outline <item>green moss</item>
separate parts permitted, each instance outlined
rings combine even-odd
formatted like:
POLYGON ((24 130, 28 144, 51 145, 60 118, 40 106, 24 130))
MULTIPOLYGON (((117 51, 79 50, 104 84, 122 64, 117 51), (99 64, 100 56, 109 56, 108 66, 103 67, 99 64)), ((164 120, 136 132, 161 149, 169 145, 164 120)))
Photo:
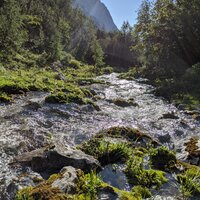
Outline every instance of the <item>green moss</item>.
POLYGON ((79 61, 73 59, 69 61, 69 66, 75 69, 76 69, 80 68, 81 64, 79 61))
POLYGON ((11 101, 13 99, 5 93, 0 93, 0 103, 3 102, 1 103, 6 103, 11 101))
POLYGON ((195 167, 187 170, 183 173, 182 174, 178 174, 177 177, 178 182, 181 184, 181 191, 185 196, 198 195, 200 194, 200 168, 195 167))
POLYGON ((115 137, 118 136, 122 136, 120 137, 126 138, 132 141, 136 141, 139 142, 145 140, 146 140, 150 143, 154 145, 155 145, 158 143, 155 141, 149 136, 143 133, 137 129, 132 128, 128 127, 112 127, 106 130, 101 132, 101 134, 107 135, 115 137))
POLYGON ((194 94, 181 94, 177 93, 172 96, 173 102, 175 105, 180 106, 178 105, 183 105, 184 109, 187 110, 198 110, 200 103, 200 102, 198 94, 199 95, 198 93, 194 94))
POLYGON ((59 174, 53 174, 48 180, 43 182, 35 187, 27 187, 23 189, 18 191, 16 195, 16 200, 54 200, 67 200, 71 199, 67 196, 69 195, 64 194, 57 188, 52 187, 51 184, 56 180, 58 179, 63 175, 59 174))
POLYGON ((23 189, 18 191, 16 195, 16 198, 14 199, 19 200, 34 200, 32 196, 31 198, 31 192, 33 188, 34 187, 27 187, 23 189))
POLYGON ((129 149, 128 143, 122 142, 112 142, 112 139, 107 140, 102 138, 94 138, 84 143, 80 146, 81 150, 88 154, 93 156, 100 161, 101 164, 103 165, 111 163, 120 162, 125 162, 129 157, 129 156, 133 154, 133 151, 130 147, 129 149))
POLYGON ((146 198, 150 198, 152 195, 149 189, 145 187, 139 186, 134 186, 134 189, 133 187, 132 192, 134 196, 142 199, 146 198))
POLYGON ((86 98, 90 98, 94 95, 88 90, 79 86, 79 82, 81 79, 90 80, 90 82, 95 82, 91 77, 91 76, 95 77, 95 75, 92 71, 92 67, 87 66, 83 66, 76 70, 65 70, 59 69, 59 74, 60 72, 67 81, 58 79, 58 72, 52 71, 52 68, 35 68, 23 69, 23 68, 15 70, 14 69, 10 70, 2 70, 0 76, 0 97, 1 101, 11 101, 13 94, 23 94, 29 91, 42 91, 51 92, 50 98, 46 98, 52 103, 64 103, 73 102, 83 104, 86 98), (76 77, 73 76, 73 73, 76 74, 76 77))
POLYGON ((163 146, 156 149, 151 149, 150 154, 150 158, 152 166, 157 169, 169 171, 173 169, 175 167, 176 161, 177 163, 176 157, 174 152, 169 150, 167 147, 166 147, 163 146))
POLYGON ((139 196, 136 196, 130 192, 122 191, 118 191, 119 196, 119 200, 141 200, 143 199, 139 196))
POLYGON ((98 193, 98 189, 101 187, 102 183, 101 179, 97 176, 95 172, 91 172, 91 173, 85 175, 84 178, 84 183, 81 188, 82 193, 84 193, 84 196, 89 197, 91 198, 89 199, 96 199, 97 193, 98 193))
POLYGON ((63 92, 57 92, 59 93, 52 94, 47 97, 46 96, 45 102, 48 103, 70 103, 85 104, 84 98, 76 94, 67 94, 63 92))
POLYGON ((143 166, 143 158, 138 157, 134 156, 136 157, 130 159, 127 161, 127 165, 125 171, 130 183, 134 185, 140 185, 145 187, 150 188, 153 186, 157 187, 155 188, 158 189, 163 184, 167 182, 167 180, 164 175, 166 174, 162 171, 150 169, 146 170, 143 166))

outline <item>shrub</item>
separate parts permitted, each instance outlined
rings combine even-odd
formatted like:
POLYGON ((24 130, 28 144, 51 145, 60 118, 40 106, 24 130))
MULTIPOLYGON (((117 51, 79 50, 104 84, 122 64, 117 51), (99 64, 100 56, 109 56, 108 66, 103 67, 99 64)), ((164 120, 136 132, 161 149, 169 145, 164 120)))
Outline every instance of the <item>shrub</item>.
POLYGON ((78 61, 73 59, 69 62, 69 66, 75 69, 79 69, 81 65, 82 64, 78 61))
POLYGON ((111 74, 113 72, 113 68, 109 66, 101 69, 101 74, 111 74))

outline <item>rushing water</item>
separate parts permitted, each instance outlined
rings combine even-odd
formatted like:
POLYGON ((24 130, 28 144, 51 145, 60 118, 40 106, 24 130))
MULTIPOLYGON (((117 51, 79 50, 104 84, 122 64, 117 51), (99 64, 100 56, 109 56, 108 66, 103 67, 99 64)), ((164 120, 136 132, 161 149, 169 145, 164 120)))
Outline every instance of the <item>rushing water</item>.
POLYGON ((104 80, 110 84, 95 84, 90 87, 94 90, 100 98, 96 103, 100 107, 101 111, 95 111, 90 105, 79 106, 75 104, 59 105, 45 104, 44 99, 47 94, 40 92, 29 93, 24 97, 17 97, 14 103, 7 105, 0 105, 0 193, 5 200, 5 187, 12 183, 15 178, 15 175, 19 173, 20 169, 13 170, 9 167, 8 163, 12 161, 13 157, 23 152, 29 151, 45 144, 52 140, 59 140, 64 143, 74 145, 88 139, 94 134, 101 130, 114 126, 128 126, 137 128, 150 135, 158 139, 170 147, 176 149, 178 158, 185 159, 184 144, 192 135, 200 136, 200 123, 192 119, 192 117, 185 115, 183 111, 178 110, 174 105, 168 103, 164 100, 153 95, 154 88, 137 80, 133 81, 121 80, 117 78, 117 74, 113 73, 114 74, 98 77, 98 79, 104 80), (132 98, 139 105, 123 108, 115 105, 108 100, 119 98, 127 99, 132 98), (163 114, 171 113, 172 111, 179 119, 162 119, 163 114))

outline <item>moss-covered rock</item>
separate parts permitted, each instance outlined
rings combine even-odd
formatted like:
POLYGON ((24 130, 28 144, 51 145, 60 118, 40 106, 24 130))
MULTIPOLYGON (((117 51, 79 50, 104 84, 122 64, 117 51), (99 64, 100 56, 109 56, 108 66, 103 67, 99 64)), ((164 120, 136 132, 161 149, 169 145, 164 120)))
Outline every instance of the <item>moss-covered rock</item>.
POLYGON ((19 191, 18 192, 15 199, 18 200, 40 200, 38 199, 47 200, 69 200, 68 195, 64 194, 60 191, 60 189, 52 187, 50 183, 49 185, 46 181, 45 183, 39 185, 35 187, 28 187, 23 189, 19 191))
POLYGON ((150 158, 152 166, 157 169, 169 171, 175 168, 175 166, 177 162, 177 160, 174 152, 169 150, 167 147, 166 147, 163 146, 156 149, 151 149, 150 158))
POLYGON ((0 103, 7 103, 11 101, 13 99, 5 93, 0 93, 0 103))
POLYGON ((117 98, 117 99, 112 100, 112 104, 113 103, 118 106, 121 107, 127 107, 134 106, 138 106, 138 104, 136 103, 131 99, 126 100, 121 98, 117 98))
POLYGON ((133 68, 131 68, 128 72, 122 73, 120 74, 119 78, 122 79, 130 80, 134 80, 134 78, 137 78, 139 74, 138 72, 139 72, 137 68, 135 67, 133 68))
POLYGON ((191 140, 184 145, 186 145, 186 149, 185 150, 190 154, 188 155, 195 156, 199 157, 200 155, 200 149, 198 145, 197 145, 200 140, 200 138, 198 137, 194 137, 190 139, 191 140))
POLYGON ((113 137, 122 137, 127 139, 131 141, 133 141, 142 142, 140 143, 144 146, 147 146, 148 144, 157 145, 158 145, 158 142, 152 138, 148 135, 143 133, 139 130, 134 128, 127 127, 123 127, 123 126, 121 127, 112 127, 108 129, 104 130, 99 133, 101 135, 105 135, 113 137))
POLYGON ((134 196, 140 198, 138 199, 150 198, 152 195, 149 189, 145 187, 139 186, 134 186, 132 190, 132 192, 134 196))
POLYGON ((93 96, 88 90, 80 88, 82 84, 85 80, 87 84, 103 82, 94 79, 95 75, 93 66, 84 65, 83 67, 82 65, 77 69, 68 68, 66 69, 56 68, 56 70, 49 68, 37 68, 35 67, 23 69, 23 68, 15 70, 5 70, 1 71, 0 76, 0 91, 1 101, 8 101, 12 100, 12 96, 16 94, 24 94, 29 91, 40 91, 51 92, 52 97, 48 100, 52 102, 75 101, 82 103, 84 98, 93 96), (8 98, 4 98, 6 94, 8 98))
POLYGON ((93 156, 97 159, 98 159, 101 164, 104 165, 112 163, 121 162, 125 162, 132 153, 133 152, 131 148, 129 148, 129 145, 123 141, 118 141, 111 138, 94 138, 84 143, 80 146, 81 150, 88 154, 93 156))
POLYGON ((149 169, 148 170, 144 168, 143 163, 143 158, 139 157, 133 157, 133 158, 128 159, 126 167, 125 172, 128 178, 130 183, 134 185, 139 185, 145 187, 150 188, 153 186, 157 188, 155 189, 159 189, 162 185, 168 181, 165 177, 165 172, 159 170, 149 169))
POLYGON ((82 96, 75 94, 69 94, 62 92, 57 92, 59 93, 52 94, 45 98, 45 102, 48 103, 53 103, 51 104, 60 103, 70 103, 85 104, 84 98, 82 96))

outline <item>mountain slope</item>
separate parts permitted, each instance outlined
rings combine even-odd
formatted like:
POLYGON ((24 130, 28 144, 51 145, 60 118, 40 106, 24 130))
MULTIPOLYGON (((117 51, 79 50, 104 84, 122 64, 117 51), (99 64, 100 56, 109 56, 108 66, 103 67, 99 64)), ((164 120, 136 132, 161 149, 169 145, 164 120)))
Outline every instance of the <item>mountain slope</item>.
POLYGON ((75 7, 79 7, 86 15, 91 17, 99 29, 105 30, 107 32, 111 32, 116 31, 118 30, 115 24, 114 23, 109 11, 108 10, 104 4, 99 0, 74 0, 73 2, 73 6, 75 7))

